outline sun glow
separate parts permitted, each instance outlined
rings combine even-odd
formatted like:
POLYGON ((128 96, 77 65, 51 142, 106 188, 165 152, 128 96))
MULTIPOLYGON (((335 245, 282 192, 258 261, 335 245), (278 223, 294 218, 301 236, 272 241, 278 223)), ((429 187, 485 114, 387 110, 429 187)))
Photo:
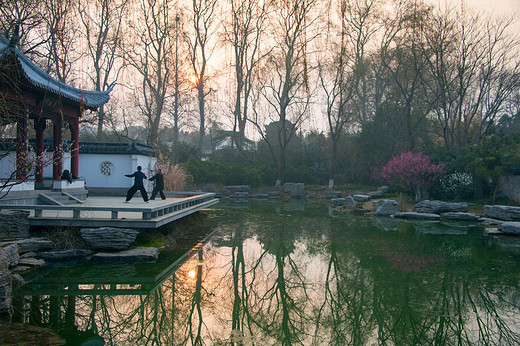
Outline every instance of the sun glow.
POLYGON ((193 269, 188 272, 188 276, 191 278, 195 278, 196 276, 196 271, 197 270, 193 269))
POLYGON ((190 82, 194 85, 197 85, 198 81, 198 76, 194 74, 193 74, 188 77, 188 78, 190 82))

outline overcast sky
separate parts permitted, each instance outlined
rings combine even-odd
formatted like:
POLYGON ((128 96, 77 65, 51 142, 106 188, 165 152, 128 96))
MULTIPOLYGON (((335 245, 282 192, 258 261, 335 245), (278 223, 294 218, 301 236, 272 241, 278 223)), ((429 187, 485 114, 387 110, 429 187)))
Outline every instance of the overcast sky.
MULTIPOLYGON (((509 15, 516 11, 520 10, 520 0, 463 0, 468 8, 472 7, 478 10, 491 11, 499 15, 509 15)), ((441 6, 445 6, 446 2, 450 3, 454 3, 460 6, 461 0, 432 0, 441 6)))

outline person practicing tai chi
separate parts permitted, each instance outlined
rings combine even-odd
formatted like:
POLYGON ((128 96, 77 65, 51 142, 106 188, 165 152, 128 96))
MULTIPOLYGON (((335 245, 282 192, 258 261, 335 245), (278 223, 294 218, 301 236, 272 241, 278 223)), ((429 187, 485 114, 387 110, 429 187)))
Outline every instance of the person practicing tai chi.
POLYGON ((147 178, 145 174, 141 171, 142 167, 141 166, 137 166, 137 170, 133 173, 128 175, 124 173, 122 174, 130 178, 134 177, 134 183, 130 188, 127 193, 127 195, 126 199, 124 203, 129 203, 129 202, 137 191, 140 191, 144 201, 148 203, 148 196, 146 191, 144 187, 143 180, 147 178))
POLYGON ((162 173, 161 169, 157 169, 157 173, 148 180, 151 181, 155 181, 155 185, 152 191, 152 194, 150 200, 154 200, 158 192, 160 194, 161 198, 161 199, 165 200, 166 198, 163 192, 164 188, 164 177, 162 173))

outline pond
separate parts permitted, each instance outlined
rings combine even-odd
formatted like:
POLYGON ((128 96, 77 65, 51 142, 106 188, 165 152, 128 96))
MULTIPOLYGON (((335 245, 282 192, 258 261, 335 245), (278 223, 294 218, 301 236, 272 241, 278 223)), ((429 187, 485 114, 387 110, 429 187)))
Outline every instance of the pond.
POLYGON ((195 238, 163 252, 156 264, 90 264, 49 267, 30 273, 23 293, 15 302, 18 310, 13 319, 54 329, 73 346, 81 343, 115 345, 241 345, 381 345, 472 344, 515 345, 520 343, 520 248, 514 240, 495 239, 484 235, 481 226, 469 223, 413 222, 388 218, 335 213, 326 202, 248 200, 244 202, 224 201, 205 212, 206 216, 194 230, 195 238))

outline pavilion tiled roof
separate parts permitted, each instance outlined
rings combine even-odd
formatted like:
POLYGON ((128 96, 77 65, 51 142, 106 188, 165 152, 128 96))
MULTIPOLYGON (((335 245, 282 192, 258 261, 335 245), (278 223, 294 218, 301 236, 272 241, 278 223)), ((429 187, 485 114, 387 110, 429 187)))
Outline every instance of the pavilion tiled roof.
POLYGON ((59 81, 45 72, 26 57, 19 49, 12 45, 10 45, 10 41, 4 37, 0 37, 0 63, 10 56, 15 57, 19 67, 28 83, 35 87, 82 104, 88 109, 96 109, 109 101, 111 92, 114 86, 105 91, 91 91, 75 88, 59 81))

